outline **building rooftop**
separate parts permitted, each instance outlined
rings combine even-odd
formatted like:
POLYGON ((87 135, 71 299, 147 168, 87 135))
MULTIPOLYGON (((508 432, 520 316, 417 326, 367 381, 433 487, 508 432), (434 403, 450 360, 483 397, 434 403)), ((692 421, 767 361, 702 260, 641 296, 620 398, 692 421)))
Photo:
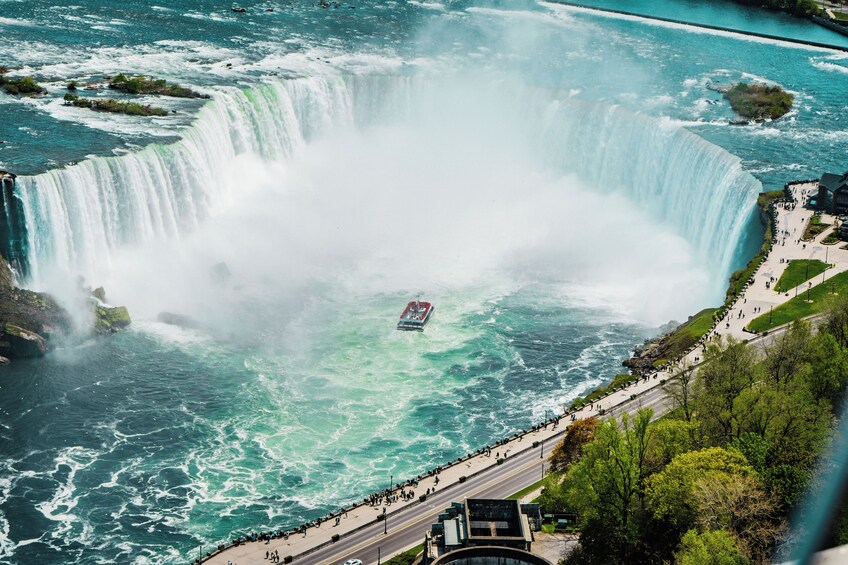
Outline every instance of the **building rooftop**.
POLYGON ((842 174, 824 173, 821 178, 820 185, 824 187, 831 192, 832 192, 845 185, 848 184, 848 171, 842 174))

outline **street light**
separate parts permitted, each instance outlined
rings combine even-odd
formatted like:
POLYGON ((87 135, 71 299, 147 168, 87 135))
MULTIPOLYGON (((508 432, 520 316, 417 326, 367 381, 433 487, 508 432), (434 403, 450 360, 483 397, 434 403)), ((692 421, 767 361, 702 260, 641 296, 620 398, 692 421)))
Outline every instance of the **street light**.
POLYGON ((387 535, 387 518, 386 507, 384 507, 383 510, 384 533, 384 535, 387 535))
POLYGON ((544 439, 541 440, 540 459, 543 459, 544 457, 543 452, 544 454, 544 439))

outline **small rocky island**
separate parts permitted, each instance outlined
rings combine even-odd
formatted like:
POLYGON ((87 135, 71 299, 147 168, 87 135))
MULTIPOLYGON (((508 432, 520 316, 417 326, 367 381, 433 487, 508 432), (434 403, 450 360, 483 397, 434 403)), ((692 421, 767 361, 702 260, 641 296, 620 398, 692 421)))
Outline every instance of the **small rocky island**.
POLYGON ((87 108, 95 111, 143 116, 163 116, 169 113, 166 109, 140 103, 120 101, 110 98, 81 97, 71 93, 67 93, 64 97, 66 105, 72 105, 76 107, 87 108))
POLYGON ((741 117, 760 121, 768 119, 777 119, 790 111, 794 100, 794 96, 777 85, 739 83, 724 91, 724 95, 729 101, 731 106, 741 117))
POLYGON ((129 77, 122 73, 111 78, 108 85, 110 89, 115 90, 129 94, 150 94, 182 98, 200 98, 209 99, 208 95, 199 93, 189 88, 174 84, 169 83, 163 79, 156 79, 140 75, 129 77))

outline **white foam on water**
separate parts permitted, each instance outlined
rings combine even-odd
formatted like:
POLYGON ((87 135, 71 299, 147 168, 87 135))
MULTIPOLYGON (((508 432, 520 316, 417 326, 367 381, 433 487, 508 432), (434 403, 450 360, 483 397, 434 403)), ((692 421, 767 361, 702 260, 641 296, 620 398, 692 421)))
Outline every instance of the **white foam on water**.
POLYGON ((815 67, 822 70, 829 72, 833 72, 843 74, 848 74, 848 67, 843 65, 826 61, 816 61, 811 59, 811 64, 815 67))
POLYGON ((18 19, 12 18, 0 17, 0 26, 10 26, 31 27, 35 26, 35 23, 24 19, 18 19))

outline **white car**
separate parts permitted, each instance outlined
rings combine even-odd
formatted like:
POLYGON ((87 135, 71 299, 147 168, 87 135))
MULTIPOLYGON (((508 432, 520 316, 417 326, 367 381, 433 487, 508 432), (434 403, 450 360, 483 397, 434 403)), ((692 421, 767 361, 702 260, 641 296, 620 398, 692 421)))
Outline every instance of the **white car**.
POLYGON ((358 559, 352 559, 347 561, 342 565, 363 565, 362 561, 358 559))

